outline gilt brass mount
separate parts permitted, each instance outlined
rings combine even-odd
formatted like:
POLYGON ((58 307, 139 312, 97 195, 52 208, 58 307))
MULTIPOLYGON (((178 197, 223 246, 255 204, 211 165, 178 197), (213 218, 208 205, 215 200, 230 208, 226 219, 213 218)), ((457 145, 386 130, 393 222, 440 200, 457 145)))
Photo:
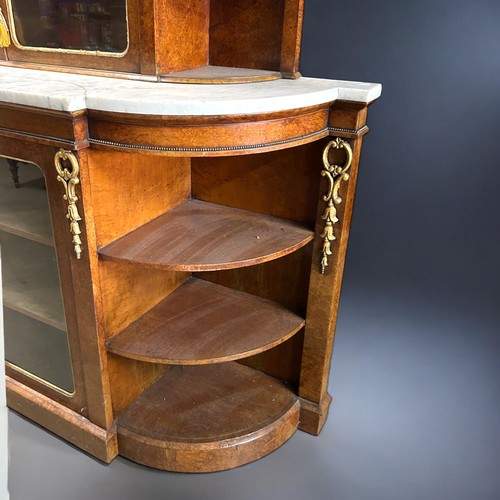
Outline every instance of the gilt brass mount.
POLYGON ((334 233, 334 226, 338 221, 336 205, 341 203, 342 199, 339 195, 339 190, 342 182, 349 179, 349 170, 352 163, 353 155, 351 146, 345 141, 340 138, 336 138, 327 144, 324 150, 323 157, 323 162, 324 166, 321 175, 327 178, 329 186, 327 194, 323 195, 323 200, 328 203, 321 218, 325 221, 325 226, 323 232, 319 235, 323 239, 323 243, 321 263, 321 273, 324 274, 328 265, 328 258, 333 254, 331 246, 336 237, 334 233), (347 156, 345 164, 342 166, 331 164, 329 160, 329 154, 331 149, 344 149, 347 156))
POLYGON ((54 160, 55 165, 58 175, 56 180, 61 181, 65 189, 65 193, 63 197, 68 203, 68 212, 66 216, 70 222, 70 231, 75 252, 77 259, 81 259, 82 249, 82 242, 80 237, 81 231, 79 223, 81 220, 76 203, 79 199, 76 193, 76 185, 80 182, 78 177, 79 173, 79 167, 78 160, 72 152, 61 149, 56 154, 54 160), (62 165, 66 160, 71 164, 71 170, 62 165))

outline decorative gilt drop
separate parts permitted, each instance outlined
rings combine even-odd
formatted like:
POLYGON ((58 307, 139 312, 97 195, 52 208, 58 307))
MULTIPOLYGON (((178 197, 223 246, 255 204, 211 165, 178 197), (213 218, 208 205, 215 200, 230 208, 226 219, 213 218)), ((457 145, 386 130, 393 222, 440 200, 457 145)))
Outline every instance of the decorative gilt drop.
POLYGON ((349 175, 348 171, 352 163, 353 155, 351 146, 345 141, 340 138, 336 138, 330 141, 324 149, 323 160, 324 167, 320 175, 328 179, 328 192, 323 196, 323 200, 328 203, 321 218, 325 221, 325 226, 320 236, 323 240, 321 263, 321 273, 324 274, 328 265, 328 259, 333 254, 332 249, 332 244, 336 237, 334 233, 334 226, 338 221, 336 205, 341 203, 342 199, 339 195, 339 190, 342 182, 349 180, 349 175), (329 153, 332 148, 335 149, 345 149, 347 156, 345 164, 342 166, 331 164, 329 160, 329 153))
POLYGON ((0 48, 5 48, 10 46, 11 42, 8 25, 6 20, 2 13, 1 7, 0 9, 0 48))
POLYGON ((81 220, 76 203, 79 199, 76 193, 76 185, 80 182, 78 177, 79 173, 79 167, 78 160, 72 152, 61 149, 56 154, 54 160, 55 165, 58 175, 57 180, 61 182, 65 189, 65 193, 63 197, 68 203, 68 211, 66 216, 70 222, 69 228, 72 235, 72 240, 77 259, 81 259, 82 250, 81 231, 79 223, 81 220), (68 161, 72 169, 64 168, 63 163, 68 161))

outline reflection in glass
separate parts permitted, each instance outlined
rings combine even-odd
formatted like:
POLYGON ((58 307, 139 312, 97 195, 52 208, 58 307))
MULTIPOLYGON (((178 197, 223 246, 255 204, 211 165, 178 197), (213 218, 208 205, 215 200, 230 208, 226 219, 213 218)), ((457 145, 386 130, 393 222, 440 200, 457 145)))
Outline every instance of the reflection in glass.
POLYGON ((74 388, 64 312, 47 196, 44 177, 39 168, 33 165, 0 158, 0 242, 2 255, 3 299, 5 330, 5 344, 6 360, 14 366, 67 392, 73 392, 74 388))
POLYGON ((84 0, 80 1, 70 0, 10 0, 14 22, 15 34, 18 41, 22 46, 35 48, 97 51, 107 53, 125 53, 128 44, 127 33, 127 23, 126 0, 84 0))

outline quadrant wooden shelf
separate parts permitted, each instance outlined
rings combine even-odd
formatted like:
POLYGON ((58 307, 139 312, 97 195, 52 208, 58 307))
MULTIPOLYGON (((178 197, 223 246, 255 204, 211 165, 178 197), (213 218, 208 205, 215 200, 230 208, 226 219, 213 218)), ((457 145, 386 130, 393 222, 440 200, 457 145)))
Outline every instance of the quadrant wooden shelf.
POLYGON ((279 218, 196 200, 190 200, 101 249, 99 253, 101 258, 116 261, 127 261, 154 268, 178 271, 207 271, 229 269, 248 266, 272 260, 288 254, 300 248, 313 239, 313 231, 301 224, 279 218))
POLYGON ((300 330, 306 324, 303 319, 279 304, 256 296, 198 279, 192 278, 143 316, 107 342, 107 347, 109 351, 122 356, 149 362, 188 365, 215 363, 243 358, 272 348, 288 339, 300 330))
POLYGON ((160 80, 164 82, 182 83, 207 84, 214 84, 219 83, 223 84, 230 83, 240 83, 264 81, 275 80, 281 78, 281 74, 275 71, 217 66, 209 65, 182 71, 161 75, 160 80))
POLYGON ((121 455, 140 463, 167 470, 183 472, 208 472, 235 467, 258 459, 282 445, 297 430, 300 405, 295 395, 279 381, 238 363, 230 362, 225 364, 185 367, 172 367, 161 378, 130 405, 117 419, 118 443, 121 455))

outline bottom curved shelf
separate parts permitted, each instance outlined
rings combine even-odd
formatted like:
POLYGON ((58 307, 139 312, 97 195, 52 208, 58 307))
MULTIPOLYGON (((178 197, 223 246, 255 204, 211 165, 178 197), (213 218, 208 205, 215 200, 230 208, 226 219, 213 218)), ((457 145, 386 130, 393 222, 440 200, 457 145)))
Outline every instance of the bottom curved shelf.
POLYGON ((298 427, 300 406, 296 396, 282 383, 260 372, 234 362, 215 365, 189 366, 176 366, 169 369, 161 378, 130 405, 117 419, 118 446, 120 455, 139 463, 164 470, 183 472, 211 472, 233 468, 257 460, 278 448, 291 437, 298 427))

